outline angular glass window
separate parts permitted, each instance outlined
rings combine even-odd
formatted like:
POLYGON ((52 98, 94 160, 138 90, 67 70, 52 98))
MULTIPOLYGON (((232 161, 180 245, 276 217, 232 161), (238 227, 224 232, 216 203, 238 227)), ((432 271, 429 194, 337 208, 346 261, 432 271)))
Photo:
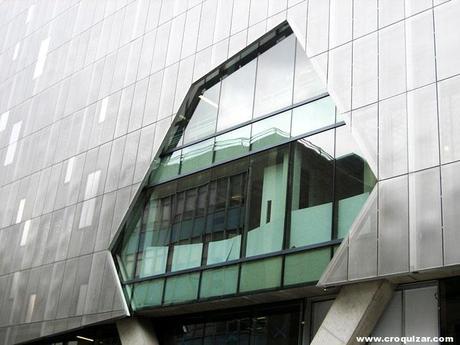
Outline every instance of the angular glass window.
POLYGON ((330 97, 325 97, 294 109, 292 119, 292 135, 293 137, 311 132, 333 124, 335 123, 335 106, 330 97))
POLYGON ((159 164, 160 166, 156 170, 153 178, 155 182, 158 182, 170 179, 175 177, 179 174, 181 155, 181 151, 176 151, 162 158, 159 164))
POLYGON ((252 116, 255 80, 256 72, 256 60, 254 60, 232 73, 223 79, 217 127, 217 132, 245 122, 251 120, 252 116))
POLYGON ((144 225, 142 229, 142 245, 139 249, 140 255, 140 268, 139 277, 153 276, 165 272, 168 254, 168 245, 170 234, 171 197, 161 197, 166 194, 171 187, 166 186, 166 188, 159 188, 154 191, 150 198, 150 202, 146 204, 144 212, 144 225))
POLYGON ((326 248, 324 249, 319 249, 290 255, 286 257, 285 262, 284 285, 291 285, 309 282, 313 282, 318 280, 330 260, 331 254, 331 248, 326 248), (308 262, 308 265, 304 264, 308 262))
POLYGON ((276 257, 254 262, 245 263, 242 267, 241 270, 240 291, 244 292, 247 291, 261 290, 280 286, 281 282, 281 275, 282 261, 280 257, 276 257))
POLYGON ((213 153, 214 139, 203 141, 193 145, 186 147, 182 149, 181 174, 184 174, 205 167, 209 166, 212 162, 213 157, 213 153))
POLYGON ((334 135, 333 131, 328 131, 316 135, 298 140, 294 146, 294 157, 291 169, 292 179, 291 210, 290 214, 291 218, 290 247, 293 248, 316 243, 325 242, 331 239, 332 231, 333 203, 333 187, 334 165, 333 149, 334 145, 334 135))
POLYGON ((249 125, 223 134, 216 137, 215 150, 215 155, 214 159, 216 163, 217 162, 228 160, 246 154, 249 150, 249 146, 251 134, 251 126, 249 125))
POLYGON ((278 43, 261 55, 258 60, 256 86, 254 112, 254 117, 262 116, 292 104, 293 90, 294 67, 295 47, 296 42, 295 37, 291 36, 278 43))
POLYGON ((353 134, 343 122, 336 122, 336 108, 287 23, 283 23, 207 74, 192 85, 165 137, 117 238, 113 250, 122 283, 134 310, 144 308, 203 300, 260 290, 277 289, 299 284, 309 284, 318 279, 331 258, 333 249, 348 232, 374 185, 375 178, 364 157, 362 147, 355 143, 353 134))
POLYGON ((133 292, 133 305, 135 310, 144 308, 149 307, 161 305, 164 282, 163 278, 134 285, 133 292))
POLYGON ((344 126, 336 129, 336 154, 335 161, 336 167, 335 171, 336 175, 335 191, 336 211, 337 216, 336 223, 336 234, 337 238, 344 238, 356 217, 366 201, 376 182, 376 178, 369 166, 363 158, 361 151, 353 137, 351 132, 347 126, 344 126))
POLYGON ((204 271, 202 278, 200 292, 200 298, 206 298, 218 296, 222 296, 236 293, 237 289, 238 277, 238 266, 234 265, 219 269, 213 270, 204 271))
POLYGON ((141 210, 137 209, 132 216, 130 220, 126 225, 126 228, 131 230, 129 231, 124 230, 120 243, 119 248, 117 252, 117 262, 119 266, 120 276, 125 280, 130 280, 134 278, 136 267, 138 248, 140 236, 141 226, 141 210))
POLYGON ((198 295, 199 275, 200 274, 195 273, 171 277, 166 280, 166 284, 164 296, 164 304, 171 304, 183 302, 191 300, 196 299, 198 295))
POLYGON ((220 91, 220 82, 219 84, 214 85, 198 96, 197 104, 192 116, 184 132, 184 137, 183 139, 184 143, 188 143, 214 133, 216 125, 220 91))
POLYGON ((282 249, 284 234, 284 228, 288 174, 289 157, 287 147, 283 147, 279 149, 274 149, 254 157, 251 162, 252 174, 251 173, 249 196, 250 203, 248 213, 249 213, 248 228, 246 250, 246 257, 278 251, 282 249))
POLYGON ((310 99, 327 92, 325 85, 318 77, 311 62, 306 55, 299 42, 296 42, 296 50, 294 84, 294 97, 293 102, 298 103, 310 99))
POLYGON ((286 141, 290 136, 291 110, 285 112, 254 123, 252 126, 251 145, 251 150, 253 151, 278 144, 286 141))

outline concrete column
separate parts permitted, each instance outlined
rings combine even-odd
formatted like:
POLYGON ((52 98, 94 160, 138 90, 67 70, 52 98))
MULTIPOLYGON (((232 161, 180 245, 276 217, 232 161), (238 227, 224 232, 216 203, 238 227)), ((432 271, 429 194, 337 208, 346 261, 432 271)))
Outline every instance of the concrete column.
POLYGON ((359 344, 356 340, 356 336, 367 336, 371 333, 393 294, 393 286, 385 280, 374 281, 343 286, 310 345, 350 345, 359 344))
POLYGON ((159 342, 155 332, 149 320, 138 318, 129 317, 118 321, 116 323, 119 335, 122 345, 159 345, 159 342))

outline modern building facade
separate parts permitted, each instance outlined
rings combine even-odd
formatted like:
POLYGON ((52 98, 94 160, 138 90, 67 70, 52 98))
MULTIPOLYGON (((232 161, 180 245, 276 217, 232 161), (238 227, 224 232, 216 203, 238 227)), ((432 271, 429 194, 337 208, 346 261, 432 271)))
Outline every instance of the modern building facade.
POLYGON ((17 0, 0 2, 0 344, 299 344, 354 344, 357 336, 396 337, 430 337, 431 343, 443 343, 442 336, 460 342, 460 280, 459 227, 460 123, 457 107, 460 97, 460 39, 457 34, 460 2, 428 0, 223 0, 25 1, 17 0))

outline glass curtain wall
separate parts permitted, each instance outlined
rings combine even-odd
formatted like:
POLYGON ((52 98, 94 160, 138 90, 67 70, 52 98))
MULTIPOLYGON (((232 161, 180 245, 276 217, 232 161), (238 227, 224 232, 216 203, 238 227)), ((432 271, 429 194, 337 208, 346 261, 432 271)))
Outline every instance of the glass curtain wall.
POLYGON ((188 174, 201 170, 212 165, 232 160, 250 153, 255 153, 270 147, 287 142, 310 133, 315 133, 335 126, 335 108, 329 96, 325 96, 306 104, 256 121, 252 123, 205 140, 183 147, 165 155, 161 159, 159 166, 151 176, 150 184, 155 185, 188 174), (299 118, 309 118, 315 119, 316 123, 310 124, 308 128, 305 124, 299 125, 299 118), (316 102, 321 104, 316 106, 316 102))
POLYGON ((179 111, 142 193, 123 228, 114 251, 123 284, 134 309, 165 305, 309 283, 317 280, 333 255, 333 249, 346 234, 375 183, 375 179, 344 122, 337 122, 335 107, 287 24, 283 24, 194 84, 179 111))
MULTIPOLYGON (((196 141, 234 128, 278 112, 282 109, 303 103, 307 100, 326 94, 326 88, 316 74, 312 65, 287 24, 282 24, 256 42, 252 44, 223 64, 195 83, 178 112, 179 114, 165 140, 166 151, 170 151, 179 146, 190 145, 196 141)), ((280 134, 285 136, 290 134, 290 124, 280 134)), ((333 110, 332 115, 332 124, 335 120, 333 110)))
POLYGON ((119 265, 127 286, 133 286, 136 309, 151 305, 167 304, 311 282, 316 281, 332 256, 331 248, 343 237, 364 203, 375 180, 367 164, 355 151, 335 148, 343 138, 342 125, 315 135, 303 138, 193 174, 150 188, 145 202, 136 214, 137 220, 131 221, 132 232, 126 232, 117 253, 119 265), (158 300, 151 302, 152 289, 158 292, 158 300))

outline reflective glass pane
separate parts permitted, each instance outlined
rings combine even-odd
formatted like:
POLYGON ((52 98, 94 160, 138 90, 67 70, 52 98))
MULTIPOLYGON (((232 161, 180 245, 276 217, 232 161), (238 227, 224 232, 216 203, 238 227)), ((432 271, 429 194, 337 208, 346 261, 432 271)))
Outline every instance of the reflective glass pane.
POLYGON ((171 277, 167 279, 166 283, 164 299, 164 304, 178 303, 196 299, 198 294, 199 277, 199 273, 193 273, 189 274, 171 277))
POLYGON ((259 56, 258 61, 255 98, 254 117, 264 115, 292 104, 292 98, 295 46, 295 36, 291 35, 274 46, 264 53, 259 56))
POLYGON ((238 267, 239 266, 235 265, 219 269, 204 271, 202 275, 200 295, 200 298, 207 298, 217 296, 221 296, 236 293, 237 289, 238 279, 238 267))
POLYGON ((140 253, 138 258, 139 272, 139 278, 165 273, 168 254, 168 248, 170 233, 171 197, 165 197, 170 191, 175 184, 169 184, 169 185, 158 187, 152 195, 144 210, 144 221, 141 238, 141 245, 139 248, 140 253))
POLYGON ((228 239, 213 241, 209 242, 208 246, 207 263, 209 265, 238 259, 240 256, 241 238, 241 234, 236 236, 228 239))
POLYGON ((254 123, 252 126, 251 143, 251 149, 252 151, 275 145, 276 144, 281 143, 287 140, 290 136, 290 131, 291 111, 286 111, 286 112, 276 115, 254 123))
POLYGON ((162 181, 176 177, 179 173, 180 160, 181 154, 181 150, 176 151, 169 155, 161 158, 160 164, 156 171, 155 170, 154 181, 157 182, 162 181))
POLYGON ((138 248, 139 244, 139 240, 141 228, 141 213, 139 209, 135 213, 133 217, 127 225, 120 248, 119 253, 117 257, 121 272, 123 280, 129 280, 134 278, 135 272, 136 267, 135 266, 138 248))
POLYGON ((326 97, 310 103, 309 103, 293 109, 292 124, 292 131, 291 135, 295 136, 301 135, 335 123, 335 106, 330 97, 326 97))
MULTIPOLYGON (((168 246, 149 246, 144 249, 143 254, 141 267, 140 272, 140 277, 144 277, 149 276, 160 274, 165 272, 168 253, 168 246)), ((149 232, 148 235, 153 237, 153 232, 149 232)))
POLYGON ((368 197, 370 192, 375 184, 375 177, 368 165, 363 159, 361 151, 352 135, 348 126, 343 126, 336 129, 336 169, 335 194, 337 213, 337 238, 343 238, 348 232, 352 224, 368 197))
POLYGON ((333 192, 333 182, 334 164, 333 157, 327 151, 329 147, 334 145, 334 131, 328 131, 323 133, 302 139, 294 143, 294 157, 292 165, 292 189, 290 247, 297 247, 331 240, 332 228, 333 192))
POLYGON ((331 254, 331 248, 324 248, 326 249, 313 250, 302 253, 294 254, 286 256, 284 276, 284 284, 288 285, 318 281, 323 272, 330 260, 331 254))
POLYGON ((173 249, 173 253, 172 266, 171 271, 176 271, 190 268, 197 267, 201 265, 201 259, 203 247, 203 243, 195 243, 191 244, 185 244, 175 245, 173 249))
POLYGON ((134 309, 139 309, 147 307, 156 306, 161 304, 163 291, 164 280, 162 279, 155 280, 141 283, 139 283, 134 285, 133 294, 133 298, 132 303, 134 309))
POLYGON ((240 258, 241 234, 244 227, 248 161, 247 157, 237 161, 179 179, 173 182, 156 186, 144 210, 143 225, 141 236, 141 244, 138 251, 138 264, 139 276, 144 277, 165 273, 165 266, 170 271, 182 270, 199 266, 203 263, 212 264, 234 260, 240 258))
POLYGON ((268 151, 253 158, 251 163, 252 171, 250 185, 250 192, 249 219, 246 250, 246 256, 251 256, 282 250, 286 201, 288 166, 289 161, 287 147, 283 147, 268 151))
POLYGON ((215 152, 214 161, 217 162, 227 160, 244 154, 249 151, 249 141, 251 129, 251 126, 246 126, 216 137, 215 148, 215 152))
POLYGON ((254 60, 229 75, 223 79, 217 127, 218 131, 234 126, 249 120, 252 118, 254 92, 256 68, 256 60, 254 60))
POLYGON ((212 164, 212 158, 213 154, 212 152, 214 144, 214 139, 211 139, 186 147, 182 149, 182 153, 181 174, 189 173, 189 172, 204 168, 212 164))
POLYGON ((282 262, 281 257, 276 257, 259 261, 246 263, 242 265, 241 269, 240 292, 265 289, 279 287, 281 282, 281 270, 282 262))
POLYGON ((194 110, 191 118, 185 130, 184 137, 184 143, 186 143, 202 138, 215 132, 216 126, 220 89, 221 84, 217 83, 207 90, 198 96, 196 108, 194 110))
POLYGON ((314 69, 313 65, 303 49, 300 44, 296 41, 296 58, 294 82, 294 103, 296 103, 309 99, 318 95, 326 92, 326 88, 314 69))

